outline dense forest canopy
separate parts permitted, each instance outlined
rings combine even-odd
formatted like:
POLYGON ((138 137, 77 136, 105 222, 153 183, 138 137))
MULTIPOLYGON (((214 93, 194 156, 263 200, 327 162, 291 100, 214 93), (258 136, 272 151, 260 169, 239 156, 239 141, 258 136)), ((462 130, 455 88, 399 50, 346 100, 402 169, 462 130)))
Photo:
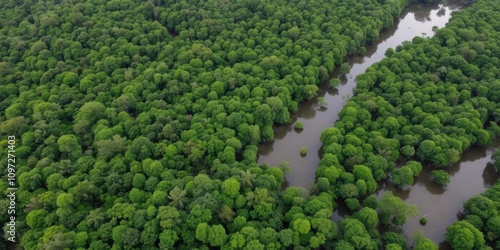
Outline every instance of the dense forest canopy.
MULTIPOLYGON (((6 149, 10 135, 16 136, 17 216, 18 244, 25 249, 284 249, 332 248, 339 249, 407 249, 405 238, 394 232, 378 233, 377 225, 403 225, 407 216, 417 215, 416 208, 387 192, 379 201, 372 195, 378 182, 389 174, 397 185, 404 187, 422 170, 421 160, 444 166, 457 160, 463 150, 475 144, 487 144, 498 134, 497 87, 499 58, 497 21, 500 4, 484 0, 455 15, 449 28, 438 30, 432 40, 417 38, 394 51, 387 51, 388 58, 371 68, 359 78, 355 96, 342 111, 341 120, 321 136, 325 149, 312 194, 296 186, 281 190, 287 168, 260 166, 256 163, 257 143, 274 139, 272 125, 288 123, 299 102, 314 98, 320 82, 349 55, 363 51, 362 45, 378 40, 380 30, 391 26, 407 4, 408 0, 284 1, 257 0, 241 1, 198 1, 56 0, 24 1, 9 0, 0 2, 0 145, 6 149), (330 220, 338 199, 344 199, 353 214, 338 222, 330 220), (404 166, 395 168, 400 155, 409 159, 404 166)), ((436 249, 437 245, 421 236, 415 239, 414 249, 436 249)), ((0 222, 7 220, 8 200, 0 200, 0 222)), ((0 151, 2 176, 7 176, 7 150, 0 151)), ((0 187, 6 191, 9 183, 2 177, 0 187)))
MULTIPOLYGON (((321 136, 325 153, 317 171, 317 186, 321 191, 333 190, 338 197, 345 198, 348 207, 356 212, 360 206, 349 206, 360 203, 352 198, 360 198, 376 189, 377 181, 388 178, 397 186, 404 188, 412 185, 415 177, 422 171, 422 163, 433 168, 432 177, 437 184, 446 186, 449 181, 448 173, 440 169, 457 162, 464 151, 474 145, 486 145, 500 135, 498 123, 500 119, 500 60, 500 50, 498 44, 500 37, 500 5, 493 1, 479 1, 467 9, 455 12, 445 28, 436 30, 433 38, 425 39, 418 37, 396 48, 387 50, 385 59, 367 69, 365 73, 358 76, 355 94, 344 107, 334 127, 326 129, 321 136), (360 169, 366 169, 361 175, 360 169)), ((496 186, 484 195, 473 198, 464 204, 467 219, 449 226, 445 237, 454 249, 490 249, 488 245, 498 248, 498 233, 493 228, 499 226, 497 216, 500 207, 495 202, 496 186)), ((380 222, 384 223, 385 218, 379 215, 380 222)))
MULTIPOLYGON (((330 220, 334 205, 332 195, 325 192, 311 196, 296 187, 283 194, 279 191, 285 175, 281 169, 257 166, 256 161, 257 143, 273 139, 273 123, 287 123, 301 100, 313 98, 318 84, 349 54, 354 53, 367 42, 376 41, 380 30, 390 26, 408 2, 404 0, 372 1, 307 1, 292 3, 284 1, 28 1, 21 3, 12 0, 1 2, 1 118, 1 134, 17 136, 16 148, 19 204, 18 227, 21 245, 26 249, 88 248, 92 249, 123 248, 174 248, 187 249, 213 247, 258 249, 293 246, 318 247, 341 237, 337 231, 354 230, 365 238, 357 244, 379 246, 381 241, 373 241, 361 222, 338 225, 330 220)), ((3 178, 0 186, 8 187, 3 178)), ((7 206, 7 200, 2 200, 2 207, 7 206)), ((6 217, 2 208, 2 220, 6 217)))

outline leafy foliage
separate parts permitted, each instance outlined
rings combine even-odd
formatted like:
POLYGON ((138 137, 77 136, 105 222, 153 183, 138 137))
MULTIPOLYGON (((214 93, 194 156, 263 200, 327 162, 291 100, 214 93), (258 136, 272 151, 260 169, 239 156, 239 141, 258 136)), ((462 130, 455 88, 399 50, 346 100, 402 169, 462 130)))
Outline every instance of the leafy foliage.
MULTIPOLYGON (((407 44, 361 77, 356 95, 346 106, 335 128, 324 132, 325 155, 317 172, 320 190, 309 197, 293 187, 281 193, 284 171, 256 164, 257 143, 274 140, 273 125, 291 122, 290 113, 297 110, 298 102, 315 98, 319 83, 348 55, 356 53, 365 43, 377 41, 379 31, 392 25, 408 1, 304 1, 291 4, 287 1, 175 1, 171 0, 129 1, 20 1, 7 0, 0 3, 2 29, 0 33, 0 132, 2 136, 15 134, 19 159, 17 171, 19 207, 27 207, 18 213, 20 244, 23 249, 170 249, 241 248, 245 249, 318 248, 334 245, 338 249, 378 249, 383 245, 373 232, 377 217, 373 210, 362 208, 358 198, 376 191, 376 182, 392 172, 400 155, 426 160, 440 166, 456 162, 461 152, 473 144, 488 144, 493 136, 482 125, 497 120, 494 66, 496 32, 475 41, 480 33, 439 31, 436 39, 420 44, 426 53, 407 44), (330 220, 337 197, 348 198, 359 219, 350 218, 337 223, 330 220), (406 79, 412 66, 425 73, 406 79), (462 47, 443 52, 437 48, 446 44, 462 47), (411 64, 418 53, 423 55, 417 66, 411 64), (402 118, 386 119, 395 113, 402 118), (452 106, 447 106, 438 100, 447 100, 452 106), (436 62, 425 53, 440 59, 436 62)), ((399 225, 404 220, 399 212, 389 211, 379 203, 380 218, 399 225)), ((2 162, 6 162, 6 151, 1 151, 2 162)), ((3 178, 0 187, 8 186, 3 178)), ((455 19, 468 19, 458 14, 455 19)), ((5 177, 6 166, 0 168, 5 177)))
MULTIPOLYGON (((423 171, 423 166, 433 167, 432 180, 445 187, 449 182, 449 175, 440 168, 456 163, 464 151, 474 145, 490 144, 494 138, 500 135, 498 127, 500 94, 497 70, 500 66, 498 44, 500 38, 498 2, 488 0, 476 1, 463 10, 455 12, 445 28, 435 30, 434 37, 425 39, 418 36, 394 49, 388 49, 383 60, 370 66, 363 74, 357 76, 357 84, 353 97, 349 99, 339 114, 339 119, 332 128, 325 129, 320 136, 324 153, 316 172, 317 184, 321 189, 346 200, 348 208, 357 208, 352 199, 361 199, 378 189, 376 181, 388 178, 396 187, 406 188, 412 185, 415 177, 423 171), (329 179, 330 187, 326 187, 327 182, 323 178, 329 179)), ((416 208, 406 204, 389 193, 385 193, 376 206, 372 198, 365 199, 364 207, 376 208, 381 224, 403 225, 409 215, 416 216, 416 208)), ((476 197, 465 203, 466 213, 474 216, 475 225, 487 225, 486 218, 497 217, 497 212, 492 198, 476 197)), ((418 249, 437 248, 426 240, 419 240, 418 249)), ((337 247, 349 249, 354 245, 346 240, 337 247)), ((485 237, 497 240, 495 233, 484 233, 485 237)), ((450 233, 449 239, 459 241, 463 238, 450 233)), ((475 243, 471 247, 479 250, 485 244, 475 243)), ((465 229, 452 231, 470 235, 465 229)), ((348 65, 343 65, 344 74, 348 72, 348 65)), ((493 157, 495 166, 498 156, 497 152, 493 157)), ((474 239, 481 238, 475 234, 474 239)))

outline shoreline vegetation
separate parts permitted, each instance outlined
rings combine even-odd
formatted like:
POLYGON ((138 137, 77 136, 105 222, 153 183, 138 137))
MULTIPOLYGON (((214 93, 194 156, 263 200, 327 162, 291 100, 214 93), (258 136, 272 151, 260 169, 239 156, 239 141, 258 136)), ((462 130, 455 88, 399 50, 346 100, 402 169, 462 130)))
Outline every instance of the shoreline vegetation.
MULTIPOLYGON (((321 184, 325 190, 338 190, 337 196, 352 200, 352 196, 342 193, 351 182, 372 183, 376 187, 376 182, 388 178, 402 188, 413 183, 413 178, 421 172, 423 166, 413 160, 429 163, 439 169, 458 161, 462 152, 471 146, 491 144, 493 139, 499 136, 498 115, 500 94, 498 76, 500 26, 496 25, 500 20, 500 5, 492 1, 478 1, 471 6, 454 13, 446 27, 437 30, 431 39, 415 37, 412 41, 387 51, 386 58, 368 68, 364 74, 358 76, 355 94, 347 103, 341 112, 339 121, 331 128, 325 130, 321 137, 325 154, 316 173, 318 179, 327 178, 331 186, 321 184), (369 169, 360 177, 359 171, 361 167, 369 169), (402 159, 411 160, 404 165, 397 164, 402 159)), ((478 196, 465 203, 465 212, 469 220, 457 222, 447 228, 446 239, 453 249, 487 249, 498 248, 498 235, 491 227, 500 225, 492 218, 490 227, 483 226, 488 218, 494 217, 498 212, 492 200, 478 196), (472 210, 480 207, 489 211, 488 217, 477 218, 472 210)), ((436 181, 445 185, 450 178, 438 170, 434 174, 436 181)), ((496 186, 486 194, 495 193, 496 186)), ((366 190, 365 186, 359 185, 361 190, 366 190)), ((358 192, 356 199, 363 198, 358 192)), ((416 244, 415 248, 426 249, 416 244)))
MULTIPOLYGON (((378 201, 373 195, 378 181, 389 176, 405 187, 422 169, 422 164, 411 159, 429 161, 439 167, 458 161, 461 152, 474 144, 486 144, 499 135, 497 106, 500 88, 498 74, 499 5, 494 1, 482 0, 453 16, 451 25, 437 31, 433 39, 416 38, 398 48, 359 77, 355 94, 346 104, 335 127, 325 130, 320 138, 326 152, 318 168, 312 194, 299 187, 280 188, 285 181, 283 169, 256 164, 257 144, 274 139, 272 125, 290 123, 290 112, 296 112, 299 102, 315 99, 319 84, 349 55, 356 53, 366 44, 378 40, 380 31, 391 26, 407 4, 407 0, 326 1, 298 2, 254 0, 244 1, 151 0, 146 2, 123 0, 47 0, 18 2, 8 0, 0 2, 0 146, 6 149, 8 136, 16 136, 17 178, 17 244, 24 249, 260 249, 407 249, 405 237, 393 231, 378 233, 378 224, 400 226, 411 216, 419 215, 417 209, 388 192, 378 201), (354 214, 340 221, 330 220, 339 199, 343 199, 354 214), (396 161, 401 156, 410 160, 402 167, 396 169, 396 161)), ((488 249, 480 238, 480 229, 467 222, 457 222, 447 234, 451 244, 459 249, 469 249, 470 242, 454 242, 473 235, 473 248, 488 249)), ((436 244, 419 234, 412 249, 438 249, 436 244)), ((6 176, 7 150, 2 150, 0 171, 6 176)), ((0 222, 7 222, 7 209, 0 209, 0 222)), ((0 187, 7 191, 7 181, 2 177, 0 187)), ((7 247, 5 241, 0 241, 0 248, 7 247)), ((9 204, 1 199, 0 208, 9 204)))

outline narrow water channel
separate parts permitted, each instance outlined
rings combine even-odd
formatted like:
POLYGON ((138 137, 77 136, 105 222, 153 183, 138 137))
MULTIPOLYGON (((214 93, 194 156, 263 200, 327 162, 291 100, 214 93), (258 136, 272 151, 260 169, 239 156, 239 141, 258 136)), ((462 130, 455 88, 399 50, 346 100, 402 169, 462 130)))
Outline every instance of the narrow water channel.
POLYGON ((347 98, 353 95, 353 89, 356 85, 355 79, 357 75, 363 73, 372 64, 384 58, 385 51, 389 48, 394 48, 406 41, 411 41, 413 37, 418 36, 428 37, 433 35, 433 26, 444 27, 450 17, 453 10, 458 9, 458 5, 443 5, 439 4, 425 5, 410 4, 391 28, 381 33, 379 42, 366 47, 366 52, 364 56, 353 56, 345 59, 351 66, 350 74, 341 77, 338 67, 329 78, 340 78, 342 85, 335 89, 329 88, 327 80, 320 85, 319 97, 324 97, 328 104, 326 108, 322 108, 316 101, 301 104, 298 112, 292 115, 293 123, 286 125, 274 127, 275 141, 259 145, 259 151, 258 164, 266 164, 277 167, 282 162, 290 163, 291 171, 286 176, 287 185, 304 187, 308 189, 315 178, 315 171, 320 159, 321 149, 320 135, 323 130, 333 125, 347 98), (301 131, 294 130, 293 125, 297 121, 302 121, 305 128, 301 131), (300 147, 307 147, 309 153, 303 158, 300 154, 300 147))
POLYGON ((492 145, 479 147, 479 146, 472 147, 464 152, 459 162, 443 169, 450 174, 450 183, 445 189, 439 186, 430 181, 430 173, 433 169, 428 166, 424 166, 424 171, 415 179, 412 187, 406 190, 399 189, 390 183, 385 183, 379 187, 380 189, 376 194, 379 198, 387 191, 391 191, 407 203, 417 205, 419 212, 419 216, 414 218, 410 218, 405 225, 401 228, 403 232, 407 237, 408 244, 411 244, 411 236, 417 232, 422 231, 426 237, 441 245, 439 249, 448 249, 443 241, 445 240, 446 227, 450 225, 461 218, 461 212, 463 212, 463 203, 472 197, 483 192, 494 184, 497 178, 494 168, 490 163, 492 154, 497 147, 500 146, 500 140, 496 140, 492 145), (420 217, 426 217, 428 221, 427 225, 423 226, 419 223, 420 217))
MULTIPOLYGON (((340 78, 342 85, 335 89, 328 88, 328 80, 320 85, 319 97, 324 97, 328 104, 326 108, 322 108, 317 102, 304 103, 300 105, 298 113, 292 115, 294 123, 286 125, 274 127, 275 137, 274 141, 259 146, 259 163, 277 166, 282 162, 289 162, 292 171, 286 175, 287 185, 300 186, 308 188, 315 178, 315 170, 320 160, 321 152, 320 134, 325 129, 332 126, 338 118, 338 114, 346 101, 353 93, 353 89, 356 85, 355 79, 357 75, 362 73, 372 64, 384 58, 385 51, 389 48, 394 48, 403 42, 410 40, 415 36, 429 37, 433 35, 433 26, 442 27, 448 22, 452 11, 458 9, 458 5, 424 5, 410 4, 391 29, 384 31, 381 35, 378 43, 366 47, 366 55, 349 57, 346 61, 351 65, 351 73, 342 78, 338 68, 331 74, 330 78, 340 78), (305 129, 298 131, 293 129, 293 124, 297 121, 302 121, 305 129), (299 152, 301 147, 307 147, 309 152, 307 156, 302 157, 299 152)), ((379 198, 387 191, 391 191, 406 202, 417 205, 420 213, 418 217, 412 218, 402 227, 398 229, 407 236, 407 244, 412 245, 411 235, 421 230, 424 235, 439 244, 439 249, 449 249, 445 241, 446 227, 460 218, 464 202, 475 195, 480 194, 495 183, 497 177, 490 163, 493 150, 500 146, 500 140, 496 140, 493 144, 487 147, 474 147, 466 151, 462 156, 461 161, 445 169, 451 176, 449 185, 445 188, 439 187, 430 181, 431 167, 424 168, 423 173, 415 179, 413 186, 405 190, 399 189, 387 182, 381 183, 376 194, 379 198), (426 226, 420 225, 419 221, 421 217, 425 217, 429 220, 426 226)), ((341 204, 335 212, 333 219, 338 220, 348 213, 347 208, 341 204)))

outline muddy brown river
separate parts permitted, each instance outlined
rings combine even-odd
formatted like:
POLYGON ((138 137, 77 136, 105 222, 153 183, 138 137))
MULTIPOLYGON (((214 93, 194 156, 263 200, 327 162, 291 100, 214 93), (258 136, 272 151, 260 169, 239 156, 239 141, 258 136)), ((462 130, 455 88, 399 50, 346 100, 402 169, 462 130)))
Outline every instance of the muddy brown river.
MULTIPOLYGON (((324 109, 315 101, 303 103, 299 106, 299 111, 292 115, 293 123, 286 125, 274 127, 275 141, 259 145, 259 164, 266 164, 277 167, 281 162, 288 162, 292 170, 286 176, 287 185, 300 186, 308 189, 315 178, 315 171, 321 156, 321 143, 319 139, 321 132, 334 124, 346 100, 353 95, 353 89, 356 85, 355 79, 357 75, 362 73, 372 64, 384 58, 385 51, 389 48, 395 48, 405 41, 409 41, 415 36, 429 37, 433 35, 433 26, 444 27, 451 16, 452 11, 460 9, 459 5, 447 4, 420 5, 410 4, 391 28, 382 32, 378 43, 366 47, 366 52, 364 56, 353 56, 345 59, 351 66, 351 73, 342 78, 338 68, 330 75, 330 79, 335 78, 340 79, 342 84, 335 89, 329 88, 327 80, 320 85, 319 97, 324 97, 328 105, 324 109), (292 128, 296 121, 303 121, 304 129, 299 131, 292 128), (309 153, 305 156, 300 156, 300 147, 307 147, 309 153)), ((440 249, 448 249, 447 245, 443 242, 445 238, 446 227, 458 219, 463 208, 463 202, 493 185, 496 179, 492 166, 489 164, 493 150, 500 145, 499 139, 493 145, 486 147, 474 147, 464 152, 460 162, 445 169, 451 176, 449 185, 445 188, 440 187, 429 181, 431 168, 426 168, 419 177, 415 178, 413 186, 405 190, 399 189, 386 182, 380 183, 376 195, 380 197, 385 191, 391 191, 408 203, 416 204, 419 210, 419 216, 409 220, 403 227, 399 228, 407 237, 409 246, 412 244, 411 235, 421 230, 429 238, 440 245, 440 249), (423 215, 429 220, 426 226, 420 225, 419 220, 423 215)), ((338 220, 348 212, 340 203, 339 208, 335 211, 333 219, 338 220)))
POLYGON ((335 89, 328 87, 328 80, 319 85, 318 97, 324 97, 328 105, 324 108, 320 106, 318 102, 314 101, 302 103, 299 107, 298 113, 292 114, 293 123, 274 127, 275 141, 259 144, 258 164, 266 164, 277 167, 282 161, 290 163, 292 171, 286 175, 287 185, 300 186, 308 188, 315 178, 315 170, 319 163, 322 145, 319 139, 321 132, 325 129, 332 126, 338 118, 338 114, 346 101, 353 93, 353 89, 356 85, 355 79, 358 74, 364 73, 368 67, 384 58, 385 51, 389 48, 394 48, 406 41, 411 41, 414 36, 428 37, 433 35, 433 26, 444 27, 451 15, 452 10, 458 9, 458 6, 430 5, 423 5, 410 4, 391 28, 382 32, 379 41, 375 44, 367 46, 365 55, 348 57, 345 61, 351 65, 350 74, 340 77, 339 67, 330 75, 330 79, 339 78, 342 84, 335 89), (298 131, 293 128, 296 121, 302 121, 305 129, 298 131), (302 158, 300 154, 300 147, 308 147, 308 154, 302 158))
POLYGON ((463 209, 463 203, 472 197, 483 192, 494 184, 497 178, 494 168, 490 163, 492 154, 497 147, 500 146, 500 140, 496 140, 492 145, 481 147, 477 146, 465 151, 462 156, 461 161, 444 169, 450 174, 450 184, 445 188, 436 185, 430 181, 430 173, 433 169, 429 167, 424 169, 421 175, 415 178, 414 184, 409 190, 403 190, 395 187, 391 184, 385 183, 379 187, 381 189, 375 194, 380 198, 385 191, 391 191, 407 203, 418 205, 419 212, 419 216, 414 218, 410 218, 405 225, 401 228, 407 236, 408 241, 411 245, 411 235, 419 231, 424 232, 425 236, 440 245, 440 249, 448 249, 447 244, 444 244, 446 227, 458 220, 463 209), (428 218, 428 222, 424 227, 418 222, 422 216, 428 218))

